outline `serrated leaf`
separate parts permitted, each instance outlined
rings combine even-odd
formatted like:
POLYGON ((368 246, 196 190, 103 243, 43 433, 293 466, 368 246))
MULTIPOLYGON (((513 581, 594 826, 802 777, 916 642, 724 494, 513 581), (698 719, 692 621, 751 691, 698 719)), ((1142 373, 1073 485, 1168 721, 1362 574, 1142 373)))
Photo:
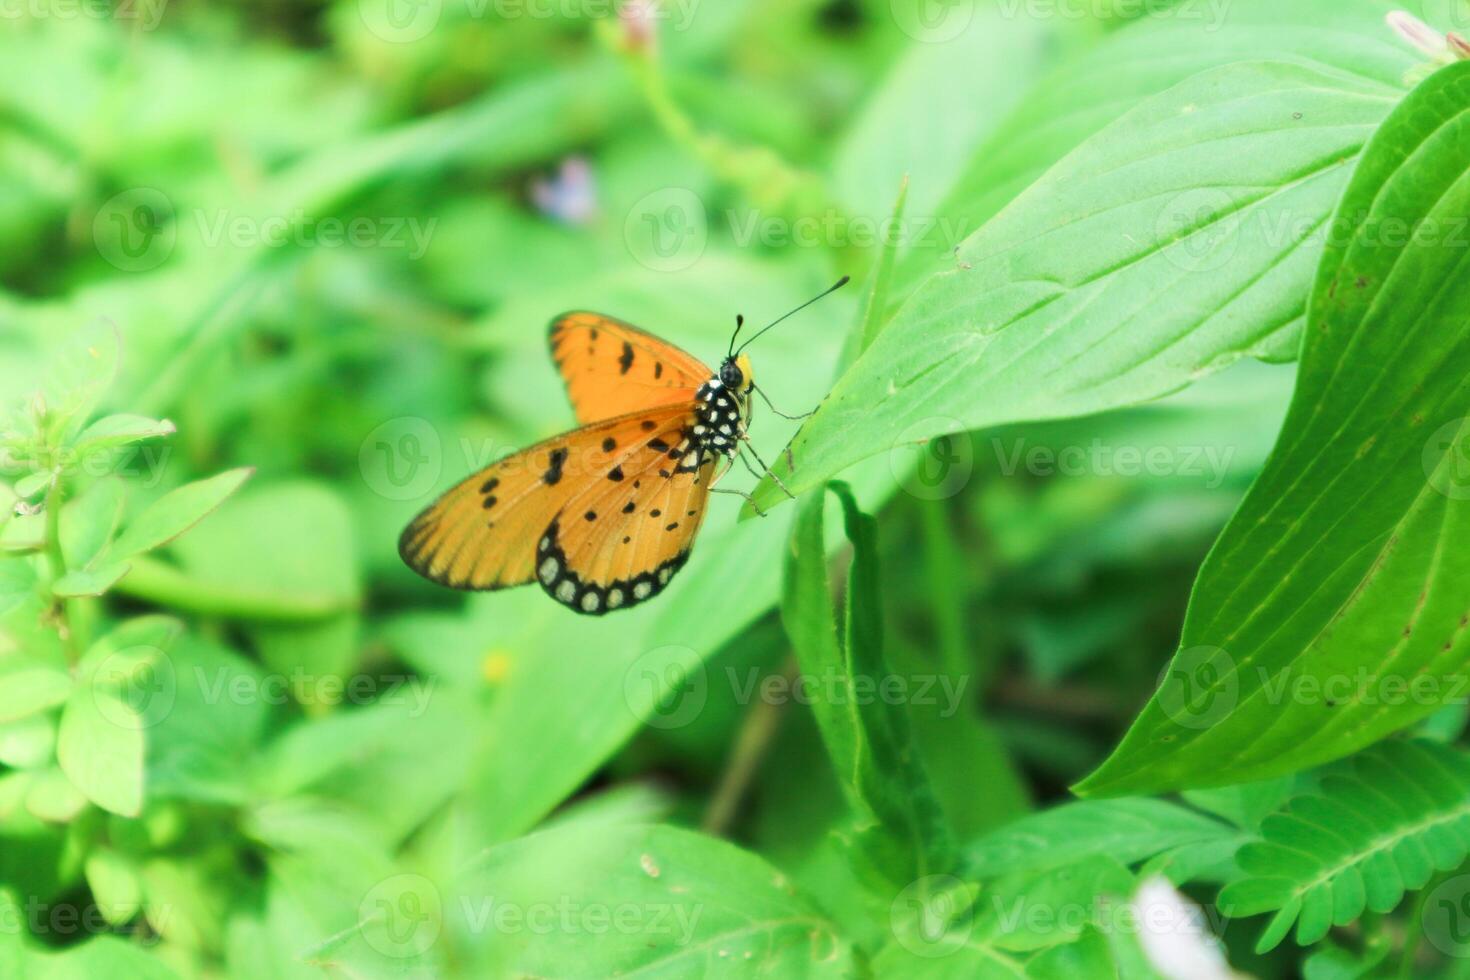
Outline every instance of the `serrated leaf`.
POLYGON ((125 816, 137 816, 142 809, 144 774, 144 721, 129 703, 108 689, 95 686, 71 696, 63 710, 56 754, 62 770, 77 789, 102 809, 125 816))
POLYGON ((1355 757, 1351 775, 1325 776, 1318 792, 1297 797, 1262 822, 1259 840, 1245 844, 1236 856, 1244 875, 1221 890, 1219 906, 1233 917, 1275 912, 1256 948, 1259 953, 1275 947, 1296 924, 1296 942, 1306 946, 1320 941, 1332 926, 1348 926, 1368 910, 1383 914, 1397 906, 1406 891, 1424 887, 1434 872, 1457 868, 1470 854, 1470 754, 1435 743, 1388 741, 1355 757))
POLYGON ((152 503, 130 523, 113 544, 111 554, 118 558, 128 558, 161 546, 176 538, 213 511, 241 487, 253 472, 253 468, 240 468, 178 487, 152 503))
POLYGON ((1314 290, 1297 389, 1273 456, 1199 571, 1178 651, 1158 690, 1108 761, 1077 788, 1082 793, 1156 792, 1269 778, 1341 757, 1423 717, 1466 692, 1464 665, 1470 652, 1470 552, 1448 545, 1470 534, 1470 485, 1464 460, 1470 433, 1470 379, 1462 369, 1470 354, 1464 311, 1470 302, 1465 246, 1455 238, 1470 208, 1470 190, 1461 179, 1470 165, 1470 62, 1446 66, 1415 89, 1375 136, 1343 197, 1314 290))

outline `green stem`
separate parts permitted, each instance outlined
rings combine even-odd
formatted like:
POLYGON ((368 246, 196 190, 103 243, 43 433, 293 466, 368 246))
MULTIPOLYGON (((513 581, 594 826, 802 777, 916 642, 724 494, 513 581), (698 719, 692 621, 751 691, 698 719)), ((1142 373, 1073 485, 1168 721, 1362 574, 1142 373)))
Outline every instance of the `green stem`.
MULTIPOLYGON (((759 698, 749 709, 743 721, 726 767, 706 809, 701 828, 711 834, 720 835, 726 832, 737 814, 740 803, 757 772, 779 729, 782 705, 759 698)), ((791 659, 782 671, 788 687, 797 677, 797 665, 791 659)))
MULTIPOLYGON (((53 476, 44 498, 43 505, 45 517, 45 552, 50 570, 52 583, 59 581, 67 572, 65 557, 60 537, 61 487, 61 475, 58 470, 53 476)), ((58 620, 58 628, 64 648, 70 662, 75 664, 79 656, 69 619, 68 599, 60 596, 53 596, 58 620)))

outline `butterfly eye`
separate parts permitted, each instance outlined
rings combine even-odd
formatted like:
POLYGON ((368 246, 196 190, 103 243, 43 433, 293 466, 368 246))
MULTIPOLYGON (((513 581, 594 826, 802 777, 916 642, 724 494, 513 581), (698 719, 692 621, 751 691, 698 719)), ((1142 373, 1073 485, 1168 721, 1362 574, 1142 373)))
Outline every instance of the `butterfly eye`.
POLYGON ((743 374, 733 360, 727 360, 720 368, 720 380, 725 387, 738 390, 744 382, 743 374))

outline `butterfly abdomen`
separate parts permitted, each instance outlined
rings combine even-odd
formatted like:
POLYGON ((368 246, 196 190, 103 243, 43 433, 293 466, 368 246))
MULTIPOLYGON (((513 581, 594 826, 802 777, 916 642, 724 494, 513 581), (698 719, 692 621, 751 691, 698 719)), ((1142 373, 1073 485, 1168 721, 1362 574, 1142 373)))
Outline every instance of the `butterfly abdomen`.
POLYGON ((709 452, 717 452, 732 457, 737 453, 739 440, 745 433, 744 407, 740 399, 716 377, 709 380, 697 390, 695 408, 696 423, 690 432, 697 446, 709 452))

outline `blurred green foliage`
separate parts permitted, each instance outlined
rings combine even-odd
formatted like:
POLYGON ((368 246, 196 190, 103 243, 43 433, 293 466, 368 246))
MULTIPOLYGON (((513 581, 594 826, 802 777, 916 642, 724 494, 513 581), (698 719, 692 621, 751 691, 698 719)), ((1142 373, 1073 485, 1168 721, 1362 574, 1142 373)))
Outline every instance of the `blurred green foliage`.
MULTIPOLYGON (((1321 669, 1373 668, 1465 512, 1453 469, 1459 428, 1425 450, 1420 434, 1466 412, 1456 318, 1461 253, 1317 235, 1344 199, 1407 221, 1460 203, 1461 144, 1463 65, 1431 75, 1372 0, 662 0, 317 0, 295 3, 0 1, 0 380, 0 977, 1211 976, 1351 977, 1464 962, 1453 904, 1465 894, 1463 752, 1445 745, 1340 756, 1405 725, 1435 743, 1459 739, 1464 708, 1430 697, 1307 752, 1317 715, 1251 699, 1311 655, 1396 527, 1419 528, 1321 669), (763 520, 717 498, 689 565, 656 603, 601 619, 574 616, 533 588, 469 597, 430 585, 402 566, 394 544, 409 518, 465 474, 573 423, 543 337, 553 314, 584 307, 632 321, 716 364, 738 313, 764 324, 846 274, 855 282, 751 347, 762 389, 806 426, 756 409, 755 444, 803 500, 762 484, 763 520), (1337 298, 1333 283, 1395 277, 1396 320, 1337 298), (1339 808, 1339 836, 1310 834, 1281 811, 1300 798, 1339 808), (1268 757, 1246 772, 1192 746, 1210 733, 1268 757), (1223 714, 1168 695, 1176 675, 1210 698, 1236 678, 1223 714), (1069 802, 1066 789, 1097 770, 1084 789, 1183 795, 1069 802), (1220 885, 1272 931, 1216 918, 1220 885), (1347 786, 1414 799, 1359 811, 1347 786), (1153 933, 1127 919, 1146 907, 1174 917, 1153 933), (1412 759, 1419 778, 1383 775, 1379 758, 1412 759), (1378 324, 1414 345, 1359 345, 1378 324), (1269 607, 1249 649, 1231 631, 1269 607), (1309 518, 1268 521, 1278 497, 1309 518), (1275 945, 1295 921, 1303 948, 1275 945)), ((1470 25, 1457 0, 1415 5, 1438 31, 1470 25)), ((1465 591, 1448 571, 1429 608, 1451 626, 1465 591)), ((1402 671, 1457 670, 1465 637, 1456 632, 1443 658, 1404 661, 1402 671)))

